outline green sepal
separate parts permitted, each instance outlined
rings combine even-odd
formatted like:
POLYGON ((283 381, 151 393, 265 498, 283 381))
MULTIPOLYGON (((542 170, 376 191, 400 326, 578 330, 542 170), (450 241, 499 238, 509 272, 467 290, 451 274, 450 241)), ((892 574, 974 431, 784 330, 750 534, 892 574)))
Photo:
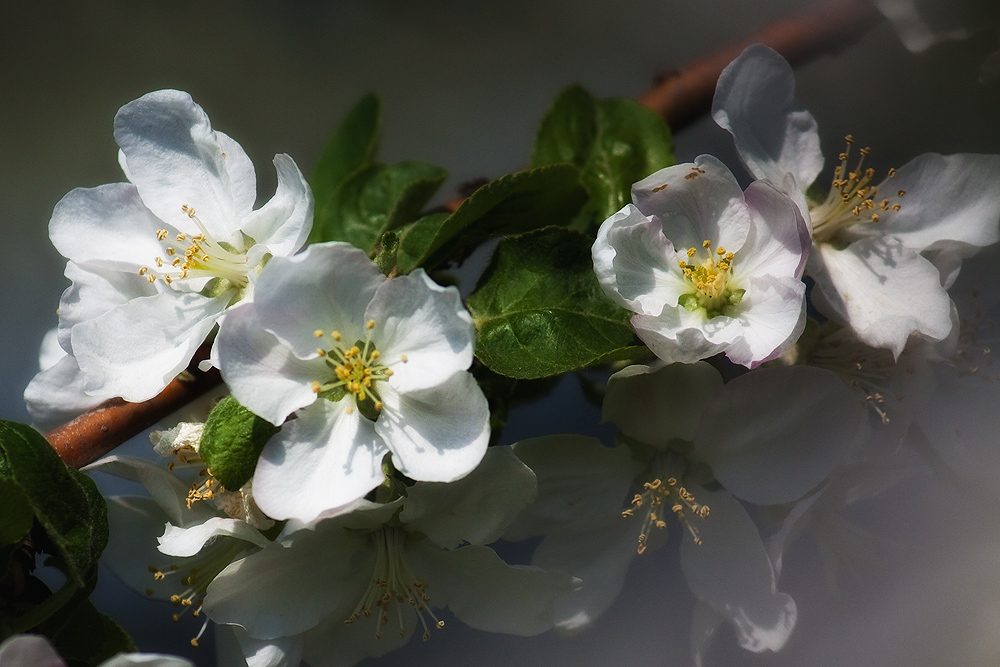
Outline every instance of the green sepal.
POLYGON ((494 372, 519 379, 540 378, 585 368, 620 349, 633 346, 635 339, 629 321, 630 313, 607 298, 595 277, 591 256, 591 242, 584 234, 560 227, 551 227, 501 240, 468 303, 477 331, 476 356, 494 372))
POLYGON ((697 294, 691 293, 689 294, 685 294, 678 297, 678 304, 686 310, 692 313, 702 306, 697 294))
POLYGON ((377 243, 387 231, 392 231, 416 219, 421 209, 447 178, 447 173, 444 169, 419 161, 408 161, 392 165, 370 164, 359 169, 348 177, 322 202, 317 198, 314 222, 310 238, 310 242, 345 241, 372 254, 377 243))
POLYGON ((570 164, 557 164, 507 175, 483 185, 464 201, 452 215, 426 216, 401 231, 400 271, 406 273, 419 266, 431 269, 447 259, 463 257, 485 240, 496 236, 517 234, 551 225, 567 225, 573 220, 587 199, 586 191, 579 185, 579 170, 570 164))
POLYGON ((68 582, 83 588, 88 573, 107 543, 108 530, 105 504, 92 481, 84 475, 68 467, 42 436, 28 425, 0 420, 0 477, 17 486, 28 501, 47 538, 46 551, 53 554, 52 563, 66 575, 68 582))
POLYGON ((253 475, 259 455, 265 444, 279 429, 241 405, 231 396, 226 396, 214 407, 206 422, 199 449, 199 453, 212 475, 218 479, 226 489, 235 491, 241 488, 253 475))
POLYGON ((730 306, 738 306, 742 300, 742 299, 745 294, 746 290, 744 289, 735 289, 730 291, 727 295, 727 301, 730 306))
POLYGON ((381 116, 380 101, 376 95, 369 93, 360 99, 344 118, 335 131, 315 165, 309 180, 317 206, 317 213, 320 206, 325 204, 337 187, 353 173, 373 162, 378 148, 381 116))
POLYGON ((588 203, 572 224, 573 228, 592 234, 601 222, 630 202, 632 185, 655 171, 674 164, 673 143, 669 128, 663 118, 635 102, 620 98, 596 99, 580 86, 571 86, 558 96, 539 127, 532 156, 532 166, 570 162, 581 170, 581 182, 590 194, 588 203))

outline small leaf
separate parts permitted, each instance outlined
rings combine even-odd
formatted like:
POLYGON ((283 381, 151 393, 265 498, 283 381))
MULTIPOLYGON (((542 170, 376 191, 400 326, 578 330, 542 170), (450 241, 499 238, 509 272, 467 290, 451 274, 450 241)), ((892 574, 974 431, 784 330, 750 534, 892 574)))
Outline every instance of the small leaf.
POLYGON ((610 301, 600 288, 593 270, 590 241, 582 234, 563 228, 552 227, 502 240, 498 245, 490 264, 468 301, 477 331, 476 354, 484 364, 497 373, 518 379, 540 378, 583 368, 633 344, 634 336, 629 321, 630 313, 610 301))
POLYGON ((235 491, 242 487, 253 475, 259 455, 265 444, 279 429, 239 404, 232 396, 225 397, 214 407, 207 420, 200 445, 199 452, 211 473, 229 490, 235 491))
POLYGON ((138 650, 130 636, 114 621, 97 610, 89 600, 83 600, 76 608, 59 630, 51 635, 52 644, 69 665, 99 665, 118 653, 133 652, 138 650))
POLYGON ((451 256, 472 250, 486 239, 496 236, 520 233, 551 225, 570 224, 586 200, 586 192, 579 186, 579 171, 571 165, 560 164, 509 174, 484 185, 466 199, 453 214, 443 219, 435 215, 423 218, 401 232, 402 250, 399 270, 405 273, 419 266, 432 268, 451 256))
POLYGON ((107 537, 106 509, 92 482, 85 476, 69 468, 40 434, 29 426, 0 420, 0 477, 16 484, 28 500, 36 517, 54 548, 54 564, 62 570, 69 581, 81 588, 87 575, 106 543, 107 537))
POLYGON ((573 86, 564 91, 556 100, 539 127, 532 159, 532 166, 569 162, 581 168, 581 181, 591 195, 588 204, 571 226, 591 234, 601 222, 630 202, 631 185, 646 176, 675 162, 671 133, 663 118, 635 102, 618 98, 596 100, 580 86, 573 86))
POLYGON ((349 111, 334 133, 314 167, 310 179, 310 185, 317 202, 326 201, 333 191, 350 175, 374 161, 379 141, 380 119, 380 102, 376 95, 369 93, 360 99, 356 105, 349 111))
POLYGON ((391 165, 371 164, 352 174, 323 202, 317 201, 312 241, 345 241, 371 254, 376 244, 385 232, 394 230, 414 220, 422 208, 447 177, 447 171, 423 162, 409 161, 391 165))

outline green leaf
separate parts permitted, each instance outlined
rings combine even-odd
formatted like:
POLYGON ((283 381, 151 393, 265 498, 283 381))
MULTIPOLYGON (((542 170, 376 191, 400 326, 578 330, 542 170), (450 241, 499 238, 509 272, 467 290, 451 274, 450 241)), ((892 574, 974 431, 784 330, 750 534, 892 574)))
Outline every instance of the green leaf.
POLYGON ((67 466, 39 433, 27 425, 0 420, 0 477, 17 485, 28 500, 36 517, 51 543, 55 558, 53 562, 74 585, 82 587, 91 568, 106 543, 107 535, 106 507, 90 480, 67 466))
POLYGON ((450 256, 470 251, 487 239, 496 236, 521 233, 547 226, 569 224, 586 201, 586 193, 579 184, 579 171, 571 165, 561 163, 507 175, 484 185, 466 199, 454 213, 444 218, 436 215, 423 218, 401 232, 400 272, 406 273, 418 266, 432 268, 450 256))
POLYGON ((423 162, 409 161, 392 165, 370 164, 355 172, 340 184, 323 203, 318 198, 311 241, 346 241, 371 254, 376 244, 385 232, 394 230, 415 219, 421 209, 447 178, 447 171, 423 162))
POLYGON ((0 507, 0 582, 6 577, 12 556, 19 546, 29 533, 34 521, 34 513, 27 497, 15 483, 5 478, 0 478, 0 498, 4 499, 0 507))
POLYGON ((310 179, 310 185, 317 202, 326 201, 335 189, 349 176, 363 167, 373 162, 378 147, 380 126, 380 102, 376 95, 369 93, 360 99, 356 105, 349 111, 334 133, 314 167, 310 179))
POLYGON ((652 173, 675 163, 671 133, 663 118, 635 102, 619 98, 597 100, 581 87, 573 86, 564 91, 556 100, 540 126, 532 157, 532 166, 569 162, 581 168, 581 181, 591 195, 588 204, 573 224, 575 228, 592 234, 602 221, 630 202, 631 185, 652 173))
POLYGON ((224 398, 214 407, 207 420, 200 444, 199 453, 213 476, 220 480, 225 488, 234 491, 239 489, 252 477, 260 453, 269 438, 275 434, 279 429, 242 406, 231 396, 224 398))
POLYGON ((77 665, 97 666, 120 652, 134 652, 138 650, 130 636, 114 621, 97 610, 89 600, 83 600, 74 610, 57 632, 52 633, 50 637, 54 647, 70 666, 77 665))
POLYGON ((634 336, 629 321, 630 313, 609 300, 600 288, 593 270, 590 239, 581 234, 565 228, 552 227, 502 240, 497 247, 490 264, 468 301, 477 331, 476 354, 485 365, 499 374, 521 379, 540 378, 583 368, 633 344, 634 336))

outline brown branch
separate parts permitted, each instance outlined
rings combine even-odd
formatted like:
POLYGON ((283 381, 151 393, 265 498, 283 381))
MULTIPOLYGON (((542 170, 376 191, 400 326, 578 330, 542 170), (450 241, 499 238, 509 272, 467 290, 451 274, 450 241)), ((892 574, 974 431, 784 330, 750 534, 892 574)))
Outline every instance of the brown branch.
MULTIPOLYGON (((777 50, 794 66, 843 47, 860 36, 880 19, 870 0, 828 0, 816 4, 801 14, 775 23, 749 37, 706 56, 662 78, 653 89, 638 98, 638 102, 664 116, 673 130, 677 131, 710 110, 716 82, 723 68, 752 43, 761 42, 777 50)), ((48 433, 46 438, 69 465, 80 467, 96 460, 116 447, 220 383, 218 372, 201 373, 193 368, 172 382, 157 397, 141 403, 127 403, 119 399, 113 399, 48 433)), ((465 198, 457 197, 443 206, 453 213, 465 198)))

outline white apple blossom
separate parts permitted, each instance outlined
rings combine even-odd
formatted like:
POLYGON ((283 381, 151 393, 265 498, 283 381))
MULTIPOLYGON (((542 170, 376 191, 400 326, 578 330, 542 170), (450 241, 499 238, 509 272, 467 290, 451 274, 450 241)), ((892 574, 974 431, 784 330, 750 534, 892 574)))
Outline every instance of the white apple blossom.
POLYGON ((139 402, 156 395, 187 363, 231 305, 251 297, 255 278, 270 257, 292 254, 302 246, 311 228, 313 201, 308 185, 290 157, 281 153, 274 158, 278 181, 275 197, 255 211, 256 188, 254 167, 240 145, 221 132, 214 131, 205 112, 185 92, 164 90, 150 93, 122 107, 115 118, 114 135, 120 147, 119 160, 129 182, 72 190, 55 206, 49 228, 53 244, 68 261, 65 274, 72 282, 60 302, 59 343, 77 362, 87 394, 139 402))
POLYGON ((479 467, 463 479, 448 484, 419 482, 407 488, 404 496, 386 504, 362 502, 352 513, 293 528, 292 521, 274 544, 224 569, 210 585, 204 608, 215 621, 243 626, 249 635, 264 641, 304 633, 306 662, 316 667, 349 666, 364 658, 381 655, 407 643, 416 627, 426 641, 434 628, 445 626, 433 609, 446 607, 466 624, 482 630, 532 636, 553 627, 553 601, 579 585, 572 577, 531 567, 506 565, 492 549, 482 545, 495 541, 516 514, 535 497, 534 475, 504 446, 489 449, 479 467))
POLYGON ((828 196, 822 201, 810 201, 805 194, 824 166, 816 123, 810 112, 800 109, 794 97, 794 75, 788 63, 774 50, 760 44, 749 47, 723 71, 717 86, 713 108, 714 120, 733 135, 738 153, 751 174, 774 185, 794 199, 812 228, 813 249, 805 270, 817 283, 812 299, 823 313, 852 329, 865 344, 889 349, 898 357, 912 333, 931 340, 945 340, 951 329, 951 305, 946 290, 956 278, 962 259, 1000 240, 1000 156, 968 154, 944 156, 931 153, 922 154, 877 183, 874 170, 862 167, 869 148, 861 148, 857 164, 850 166, 853 137, 840 157, 828 196))
MULTIPOLYGON (((4 667, 68 667, 45 637, 31 634, 18 634, 7 638, 0 645, 0 664, 4 667)), ((103 662, 97 667, 195 667, 190 661, 178 657, 151 653, 120 653, 103 662)))
POLYGON ((609 297, 637 314, 630 320, 637 334, 658 357, 667 362, 690 363, 723 352, 734 362, 751 368, 780 355, 793 344, 805 325, 804 285, 800 279, 808 250, 808 231, 794 204, 772 187, 758 182, 743 192, 729 170, 712 156, 702 155, 692 164, 674 165, 653 174, 632 186, 632 202, 603 223, 593 248, 594 267, 600 283, 609 297))
POLYGON ((253 481, 254 495, 261 509, 272 518, 311 521, 322 515, 345 511, 383 481, 383 458, 391 451, 393 466, 412 480, 455 481, 472 470, 484 456, 489 437, 489 412, 485 397, 468 370, 473 358, 474 327, 456 289, 438 286, 421 270, 388 281, 362 251, 344 243, 314 244, 298 256, 272 259, 269 270, 260 276, 254 301, 231 310, 217 340, 220 369, 235 398, 244 406, 277 426, 293 413, 297 416, 268 441, 259 458, 253 481))
MULTIPOLYGON (((795 601, 777 590, 775 574, 756 526, 737 498, 760 506, 796 500, 823 482, 860 435, 860 401, 830 372, 808 367, 771 368, 750 372, 725 385, 717 371, 706 363, 659 367, 632 366, 611 377, 605 399, 603 416, 619 425, 618 446, 604 449, 596 440, 575 436, 544 437, 517 443, 514 451, 536 472, 540 498, 504 533, 508 540, 544 535, 531 563, 547 569, 562 569, 583 579, 583 589, 559 602, 557 627, 570 632, 586 626, 609 606, 619 592, 630 561, 650 545, 655 527, 664 527, 671 512, 689 529, 682 543, 681 564, 690 588, 704 605, 733 625, 740 645, 751 651, 780 650, 795 625, 795 601), (641 485, 623 522, 621 507, 630 482, 641 485)), ((696 642, 696 657, 704 647, 696 642)))

